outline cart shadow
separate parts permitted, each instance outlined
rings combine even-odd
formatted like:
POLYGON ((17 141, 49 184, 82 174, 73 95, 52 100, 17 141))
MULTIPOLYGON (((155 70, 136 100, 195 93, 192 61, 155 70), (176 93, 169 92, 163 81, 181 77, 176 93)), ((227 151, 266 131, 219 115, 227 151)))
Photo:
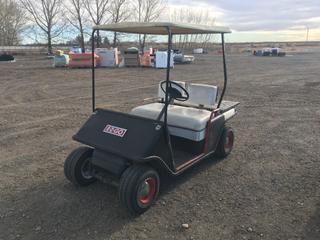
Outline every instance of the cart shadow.
POLYGON ((2 202, 0 212, 4 211, 6 216, 1 227, 7 231, 1 231, 5 238, 3 239, 14 239, 18 236, 24 236, 25 239, 108 239, 113 233, 118 231, 125 225, 133 219, 120 205, 116 188, 98 182, 86 187, 75 187, 63 178, 58 179, 49 183, 38 185, 11 197, 2 202), (16 222, 15 226, 10 225, 11 222, 16 222))
MULTIPOLYGON (((9 231, 5 239, 11 239, 14 235, 26 236, 26 239, 88 239, 92 238, 103 239, 108 239, 111 235, 139 217, 130 216, 124 208, 119 204, 117 188, 98 182, 86 187, 76 187, 61 177, 55 180, 35 186, 9 198, 4 203, 4 209, 13 209, 2 226, 9 231), (13 227, 9 224, 13 221, 18 223, 13 227)), ((160 197, 167 194, 179 185, 182 184, 209 167, 220 162, 220 159, 207 158, 181 175, 176 177, 162 177, 163 182, 160 194, 160 197)))

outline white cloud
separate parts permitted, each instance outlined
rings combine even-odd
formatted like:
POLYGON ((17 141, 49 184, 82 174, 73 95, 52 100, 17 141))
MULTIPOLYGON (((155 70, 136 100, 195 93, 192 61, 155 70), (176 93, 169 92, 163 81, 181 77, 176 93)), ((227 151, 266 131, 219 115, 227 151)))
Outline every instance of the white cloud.
POLYGON ((196 9, 200 7, 211 10, 216 19, 216 24, 225 25, 230 26, 236 33, 235 35, 242 39, 243 39, 250 34, 254 33, 257 39, 262 39, 265 37, 284 40, 304 40, 307 26, 313 34, 311 40, 320 40, 320 35, 318 35, 320 27, 320 4, 319 0, 306 0, 302 1, 296 0, 271 0, 267 1, 247 0, 192 0, 188 1, 178 0, 169 0, 169 4, 172 6, 187 6, 193 9, 196 9))

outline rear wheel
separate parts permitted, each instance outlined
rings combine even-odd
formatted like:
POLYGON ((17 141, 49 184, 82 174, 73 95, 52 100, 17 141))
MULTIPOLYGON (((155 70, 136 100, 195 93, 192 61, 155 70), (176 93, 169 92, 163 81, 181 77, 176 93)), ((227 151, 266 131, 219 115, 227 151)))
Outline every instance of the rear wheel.
POLYGON ((148 166, 142 165, 133 165, 128 168, 125 171, 122 175, 120 180, 119 195, 120 200, 123 205, 128 209, 131 214, 140 214, 144 212, 149 209, 156 199, 159 193, 160 179, 158 173, 152 168, 148 166))
POLYGON ((77 185, 81 186, 85 186, 90 184, 96 181, 96 179, 92 176, 91 171, 91 159, 93 151, 93 149, 88 147, 79 147, 70 153, 68 157, 66 159, 64 165, 64 171, 66 178, 74 184, 77 185))
POLYGON ((230 127, 224 127, 223 131, 218 144, 215 154, 215 156, 222 158, 223 158, 230 154, 232 150, 234 141, 234 133, 232 128, 230 127))

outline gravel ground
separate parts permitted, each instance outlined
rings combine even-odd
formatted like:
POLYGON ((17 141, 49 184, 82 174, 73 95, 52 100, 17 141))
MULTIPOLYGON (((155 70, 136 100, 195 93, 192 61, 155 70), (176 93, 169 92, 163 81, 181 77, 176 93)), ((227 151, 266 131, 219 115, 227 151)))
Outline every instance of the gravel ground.
MULTIPOLYGON (((284 57, 281 58, 263 58, 247 56, 228 56, 230 82, 225 99, 240 101, 239 114, 229 123, 235 129, 236 139, 233 153, 221 162, 210 158, 176 178, 163 179, 161 194, 157 202, 148 212, 139 217, 131 218, 119 204, 116 188, 99 183, 83 188, 77 188, 67 181, 63 174, 63 161, 70 151, 79 145, 70 139, 88 117, 91 109, 90 94, 90 69, 52 69, 52 60, 42 57, 19 57, 15 63, 0 63, 0 240, 17 239, 228 239, 320 239, 320 164, 319 160, 320 148, 320 53, 284 57), (188 229, 181 228, 184 223, 189 225, 188 229)), ((151 97, 156 93, 157 83, 165 77, 165 70, 127 68, 129 69, 97 69, 98 106, 127 112, 136 105, 142 104, 144 98, 151 97)), ((172 79, 186 81, 222 84, 221 58, 217 56, 205 55, 197 58, 195 64, 176 66, 172 73, 172 79)))

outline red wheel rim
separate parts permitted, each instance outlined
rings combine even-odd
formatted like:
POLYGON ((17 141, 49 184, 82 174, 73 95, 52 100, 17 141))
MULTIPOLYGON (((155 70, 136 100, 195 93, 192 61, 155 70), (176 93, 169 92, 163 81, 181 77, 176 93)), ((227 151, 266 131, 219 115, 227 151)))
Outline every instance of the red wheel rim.
POLYGON ((150 177, 143 181, 139 188, 138 197, 139 202, 144 205, 148 204, 149 203, 153 200, 154 195, 156 191, 156 181, 154 178, 150 177))
POLYGON ((232 131, 228 131, 225 141, 224 147, 226 152, 232 151, 231 150, 233 146, 234 136, 232 131))

